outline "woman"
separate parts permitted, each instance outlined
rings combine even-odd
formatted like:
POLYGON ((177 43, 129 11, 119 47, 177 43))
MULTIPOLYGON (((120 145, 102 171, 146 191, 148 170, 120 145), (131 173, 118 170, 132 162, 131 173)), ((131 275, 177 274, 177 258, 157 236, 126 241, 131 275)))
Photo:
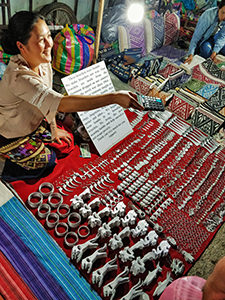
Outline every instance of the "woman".
POLYGON ((36 174, 36 170, 41 171, 55 164, 55 153, 51 147, 51 141, 53 140, 58 143, 66 143, 69 149, 63 149, 62 154, 69 152, 73 141, 72 135, 63 128, 58 128, 55 118, 57 112, 74 112, 85 111, 116 103, 125 108, 131 107, 141 109, 143 109, 136 100, 136 94, 129 92, 118 92, 95 96, 82 96, 76 95, 68 96, 64 96, 52 90, 51 50, 53 45, 50 31, 43 18, 39 15, 35 13, 22 11, 15 14, 9 21, 8 29, 4 34, 1 43, 5 52, 12 55, 8 66, 0 83, 0 154, 5 157, 13 163, 13 167, 17 166, 22 167, 22 172, 28 170, 28 176, 32 175, 31 169, 36 174))
POLYGON ((210 58, 216 63, 218 60, 216 55, 220 53, 225 56, 225 0, 222 0, 218 5, 218 7, 214 7, 206 10, 200 17, 199 19, 189 46, 189 55, 185 62, 186 63, 191 63, 194 54, 196 53, 205 58, 210 58))

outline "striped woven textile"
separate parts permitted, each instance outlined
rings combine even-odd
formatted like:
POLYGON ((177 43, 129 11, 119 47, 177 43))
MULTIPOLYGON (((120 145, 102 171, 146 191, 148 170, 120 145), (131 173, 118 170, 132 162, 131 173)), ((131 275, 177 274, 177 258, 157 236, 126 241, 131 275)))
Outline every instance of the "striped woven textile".
POLYGON ((33 216, 21 203, 16 197, 13 197, 0 208, 0 236, 1 234, 0 245, 1 249, 5 256, 15 264, 13 268, 23 269, 27 272, 31 271, 32 277, 27 276, 30 280, 25 281, 32 291, 35 287, 31 288, 34 281, 32 276, 36 274, 40 281, 40 282, 35 281, 37 285, 39 284, 40 293, 38 294, 37 288, 35 291, 38 299, 65 299, 88 300, 101 299, 96 292, 91 290, 89 283, 81 276, 76 268, 70 264, 69 260, 65 254, 43 228, 33 216), (52 280, 51 282, 52 288, 46 285, 50 276, 52 280), (37 274, 39 268, 44 271, 42 272, 43 278, 41 278, 41 274, 37 274), (51 295, 51 298, 49 298, 50 293, 54 293, 54 290, 57 296, 51 295), (33 268, 33 263, 35 262, 37 269, 33 268), (60 297, 60 292, 62 296, 64 291, 64 298, 60 297), (12 249, 8 250, 9 244, 12 249), (18 259, 13 259, 13 257, 18 257, 18 259), (29 264, 28 256, 31 261, 29 264), (35 259, 39 261, 40 266, 35 259), (45 292, 43 287, 45 287, 45 292))
POLYGON ((37 299, 13 267, 0 250, 0 278, 1 276, 0 285, 0 296, 4 297, 4 299, 16 300, 20 299, 21 300, 37 300, 37 299))

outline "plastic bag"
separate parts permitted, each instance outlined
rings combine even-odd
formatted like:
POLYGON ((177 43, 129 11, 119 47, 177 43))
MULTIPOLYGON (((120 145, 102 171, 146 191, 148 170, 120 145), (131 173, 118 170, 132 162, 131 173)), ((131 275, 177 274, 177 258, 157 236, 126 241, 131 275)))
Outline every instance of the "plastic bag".
POLYGON ((127 9, 126 5, 122 4, 120 4, 109 8, 106 12, 104 12, 103 20, 102 25, 102 38, 104 42, 112 43, 118 39, 118 26, 125 26, 126 24, 126 13, 127 9))
POLYGON ((75 24, 69 25, 67 24, 65 28, 60 31, 54 38, 53 53, 53 58, 52 67, 56 70, 66 75, 74 73, 90 65, 93 59, 94 53, 94 47, 95 35, 93 29, 87 25, 79 24, 75 24))

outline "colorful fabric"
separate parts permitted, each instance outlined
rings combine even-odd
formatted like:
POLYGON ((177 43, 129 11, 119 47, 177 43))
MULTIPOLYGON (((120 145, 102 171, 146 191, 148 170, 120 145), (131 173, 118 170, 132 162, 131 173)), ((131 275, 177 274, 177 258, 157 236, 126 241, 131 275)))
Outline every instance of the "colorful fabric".
MULTIPOLYGON (((0 148, 0 153, 3 157, 8 159, 17 164, 23 168, 27 170, 38 169, 46 167, 50 160, 52 154, 51 150, 46 147, 45 146, 44 142, 51 142, 51 134, 45 127, 41 125, 34 133, 29 136, 23 137, 24 138, 14 139, 11 143, 10 140, 4 139, 6 144, 0 148)), ((3 136, 2 139, 3 141, 3 136)))
POLYGON ((65 129, 63 125, 59 122, 57 123, 57 127, 63 130, 67 130, 71 137, 71 145, 62 139, 61 144, 51 141, 51 134, 48 128, 47 122, 43 121, 42 123, 34 133, 28 136, 22 138, 16 139, 6 139, 0 136, 0 145, 3 145, 0 148, 0 154, 5 158, 18 165, 26 170, 32 170, 41 169, 47 167, 53 156, 53 149, 56 154, 58 158, 64 157, 68 154, 74 149, 74 145, 73 134, 69 130, 65 129))
POLYGON ((37 300, 37 299, 16 271, 1 251, 0 252, 0 272, 1 276, 0 285, 0 298, 1 300, 1 295, 5 299, 16 300, 20 299, 21 300, 37 300))
MULTIPOLYGON (((17 198, 13 197, 0 208, 0 216, 1 224, 13 234, 8 237, 8 241, 14 245, 19 238, 20 240, 19 246, 22 242, 24 243, 23 248, 26 249, 33 260, 30 250, 33 254, 37 258, 45 269, 42 275, 48 272, 52 278, 52 284, 55 280, 57 283, 56 289, 54 293, 57 291, 61 293, 61 286, 65 292, 64 295, 65 295, 64 299, 68 299, 68 297, 72 300, 74 299, 79 300, 100 300, 100 297, 92 290, 90 286, 84 278, 80 276, 79 272, 77 270, 70 262, 63 251, 58 246, 54 240, 50 236, 42 227, 38 221, 33 216, 20 202, 17 198)), ((27 260, 26 252, 21 252, 22 259, 27 260)), ((33 283, 30 277, 27 284, 29 286, 33 283)), ((56 296, 51 299, 60 299, 56 293, 56 296)), ((15 261, 19 269, 20 267, 19 262, 15 261)), ((5 233, 1 226, 1 232, 5 233)), ((44 299, 41 295, 39 299, 44 299)), ((32 264, 30 262, 32 270, 33 270, 32 264)), ((42 288, 39 293, 42 294, 42 288)), ((3 241, 0 242, 4 246, 3 241)), ((6 248, 4 252, 8 252, 6 248)), ((26 262, 29 266, 29 261, 26 262)), ((21 271, 26 272, 26 269, 21 271)), ((8 254, 12 257, 11 253, 8 254)), ((17 251, 20 251, 20 247, 17 251)))
POLYGON ((90 65, 93 59, 94 53, 94 47, 95 35, 93 29, 87 25, 81 24, 73 24, 69 25, 67 24, 65 28, 55 36, 54 40, 53 51, 53 58, 52 65, 54 69, 66 75, 71 74, 80 70, 90 65))
POLYGON ((206 85, 206 83, 195 78, 190 78, 190 80, 189 80, 181 86, 184 88, 186 88, 184 87, 188 88, 193 91, 196 92, 198 91, 206 85))
POLYGON ((177 15, 176 13, 169 13, 171 12, 167 10, 165 14, 164 15, 164 26, 165 30, 164 37, 164 45, 168 45, 175 41, 178 37, 179 35, 180 23, 180 19, 177 15))
POLYGON ((12 55, 5 53, 1 45, 0 46, 0 62, 5 63, 3 64, 8 64, 11 56, 12 56, 12 55))
POLYGON ((218 85, 212 84, 208 84, 204 85, 199 91, 197 91, 198 94, 207 99, 208 99, 216 93, 219 87, 218 85))
POLYGON ((211 136, 212 136, 217 133, 225 121, 225 118, 214 111, 212 111, 210 107, 206 104, 201 104, 195 111, 193 115, 192 121, 192 125, 198 128, 207 134, 211 136))
POLYGON ((205 60, 200 66, 200 68, 203 68, 209 75, 210 76, 217 79, 221 80, 225 82, 225 72, 218 67, 213 61, 213 60, 209 58, 210 59, 205 60))
POLYGON ((225 106, 225 90, 224 88, 220 88, 213 94, 215 95, 211 96, 207 102, 207 104, 211 106, 215 111, 220 112, 225 106))
POLYGON ((145 40, 144 25, 142 24, 134 24, 136 25, 118 26, 118 30, 119 48, 122 53, 125 50, 123 49, 134 48, 142 48, 142 56, 146 55, 145 40))
POLYGON ((184 98, 177 96, 179 95, 174 95, 170 103, 169 104, 168 109, 173 112, 180 117, 185 120, 189 119, 196 106, 197 105, 193 106, 195 105, 188 103, 184 98))
POLYGON ((167 64, 163 69, 160 69, 158 73, 164 77, 164 78, 168 78, 169 76, 170 75, 171 75, 180 70, 181 69, 177 66, 173 64, 169 64, 171 63, 167 64))
POLYGON ((199 80, 208 84, 208 83, 213 84, 220 85, 218 86, 224 87, 225 85, 225 81, 221 80, 218 79, 212 76, 210 76, 208 72, 201 67, 201 65, 198 65, 194 67, 192 73, 192 78, 199 80))
POLYGON ((164 291, 159 300, 201 300, 203 295, 202 293, 202 289, 206 281, 205 279, 195 276, 190 276, 188 277, 184 277, 177 279, 168 286, 164 291))
POLYGON ((165 45, 157 49, 152 50, 152 53, 157 56, 162 56, 167 58, 172 61, 176 62, 178 61, 185 56, 186 52, 185 50, 176 48, 171 45, 165 45))
POLYGON ((144 95, 147 95, 150 89, 151 83, 147 80, 143 78, 140 76, 136 77, 132 77, 131 82, 130 80, 130 84, 135 90, 144 95))
POLYGON ((40 300, 45 300, 60 299, 65 300, 69 298, 58 283, 52 277, 46 270, 32 252, 14 232, 10 227, 4 220, 0 218, 0 232, 1 236, 0 245, 0 249, 7 258, 24 281, 30 288, 36 297, 40 300))
POLYGON ((152 38, 153 40, 152 45, 152 50, 160 48, 163 44, 164 38, 164 20, 163 16, 158 16, 151 20, 152 31, 153 35, 152 38))

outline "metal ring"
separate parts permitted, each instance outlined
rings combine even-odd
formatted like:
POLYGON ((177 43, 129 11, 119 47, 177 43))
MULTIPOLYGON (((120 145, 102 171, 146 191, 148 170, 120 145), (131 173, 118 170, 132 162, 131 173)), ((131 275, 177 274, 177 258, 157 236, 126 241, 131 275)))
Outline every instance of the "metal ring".
POLYGON ((39 188, 39 192, 45 197, 47 197, 54 192, 54 188, 53 184, 52 184, 48 182, 43 182, 45 183, 40 184, 39 188), (46 188, 50 190, 48 192, 44 192, 43 189, 46 188))
POLYGON ((53 208, 55 208, 62 204, 63 200, 63 198, 61 194, 56 192, 55 193, 51 193, 48 197, 48 201, 49 205, 53 208), (52 199, 56 199, 59 201, 57 202, 52 202, 52 199))
POLYGON ((60 217, 61 218, 65 218, 69 215, 70 211, 70 208, 68 204, 60 204, 57 209, 57 212, 60 217), (60 210, 65 210, 63 209, 68 210, 64 213, 61 213, 60 210))
POLYGON ((90 231, 89 227, 85 225, 81 225, 78 229, 78 236, 81 238, 85 238, 90 235, 90 231), (86 231, 86 234, 81 234, 81 231, 84 230, 86 231))
POLYGON ((38 215, 40 218, 44 218, 48 216, 47 215, 51 212, 51 207, 46 203, 43 204, 42 202, 42 204, 38 206, 38 212, 37 210, 38 215), (41 212, 41 210, 44 210, 44 212, 41 212))
POLYGON ((28 205, 32 208, 36 208, 40 205, 42 204, 43 200, 43 195, 40 193, 38 192, 34 192, 32 193, 28 196, 28 200, 27 201, 28 205), (36 198, 40 199, 38 201, 34 202, 33 203, 32 199, 38 199, 36 198))
POLYGON ((59 221, 59 215, 56 213, 49 213, 46 218, 46 223, 49 228, 54 228, 59 221), (50 222, 50 220, 48 219, 52 218, 56 220, 54 222, 50 222))
POLYGON ((81 217, 80 214, 76 213, 78 212, 74 212, 70 214, 69 213, 68 219, 68 223, 71 228, 76 228, 80 225, 81 221, 81 217), (77 219, 77 222, 72 222, 71 220, 72 218, 77 219))
POLYGON ((67 223, 63 222, 60 222, 56 224, 55 228, 55 232, 58 237, 60 237, 65 236, 68 232, 69 228, 67 223), (61 232, 59 231, 59 227, 64 227, 65 231, 61 232))
POLYGON ((74 232, 69 232, 65 235, 64 240, 65 244, 69 247, 72 247, 77 244, 78 240, 78 235, 74 232), (68 238, 73 238, 74 240, 74 242, 68 242, 68 238))

